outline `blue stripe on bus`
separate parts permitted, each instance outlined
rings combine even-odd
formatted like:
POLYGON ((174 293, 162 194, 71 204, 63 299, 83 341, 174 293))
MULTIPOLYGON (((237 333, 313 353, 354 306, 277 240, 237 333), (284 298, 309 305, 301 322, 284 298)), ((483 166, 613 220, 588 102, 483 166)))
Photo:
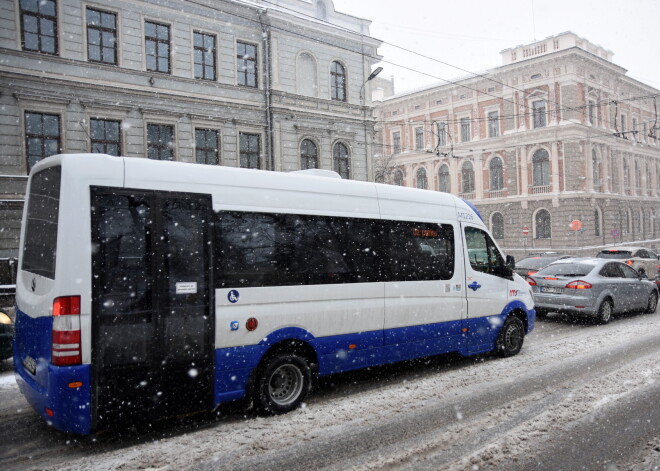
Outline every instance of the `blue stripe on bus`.
POLYGON ((91 365, 60 367, 50 365, 52 338, 52 316, 32 318, 18 310, 16 315, 17 331, 14 350, 14 366, 16 373, 16 382, 29 404, 47 423, 60 430, 81 434, 91 434, 91 365), (28 355, 36 361, 36 375, 29 373, 23 363, 28 355), (72 383, 83 383, 80 387, 68 387, 72 383), (46 410, 52 411, 52 417, 46 410))

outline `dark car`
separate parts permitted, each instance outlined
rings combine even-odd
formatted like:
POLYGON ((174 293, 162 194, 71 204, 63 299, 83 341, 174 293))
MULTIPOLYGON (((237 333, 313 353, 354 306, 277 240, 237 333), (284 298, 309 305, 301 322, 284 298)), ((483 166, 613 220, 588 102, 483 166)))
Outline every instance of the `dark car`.
POLYGON ((554 252, 546 252, 542 253, 532 254, 529 256, 516 262, 514 271, 524 278, 525 278, 534 274, 551 263, 561 259, 571 258, 571 255, 554 252))
POLYGON ((619 261, 600 258, 570 258, 554 262, 527 279, 531 286, 537 315, 542 316, 549 312, 566 313, 584 317, 589 317, 602 324, 609 322, 613 314, 627 312, 644 311, 650 313, 656 312, 658 298, 658 289, 654 283, 648 280, 628 265, 619 261))

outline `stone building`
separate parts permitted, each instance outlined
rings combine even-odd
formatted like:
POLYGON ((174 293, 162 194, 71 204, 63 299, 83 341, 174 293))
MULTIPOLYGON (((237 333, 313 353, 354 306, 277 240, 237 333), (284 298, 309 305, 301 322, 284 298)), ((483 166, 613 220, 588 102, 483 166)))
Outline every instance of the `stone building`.
POLYGON ((501 51, 502 65, 486 72, 452 82, 386 98, 376 104, 375 117, 378 123, 374 158, 376 177, 390 183, 453 193, 474 203, 503 248, 517 255, 533 250, 560 250, 591 255, 598 246, 635 242, 653 247, 660 245, 660 98, 658 90, 626 75, 626 70, 612 62, 613 53, 569 32, 534 43, 501 51), (569 225, 577 219, 582 228, 574 232, 569 225))
POLYGON ((332 0, 126 0, 100 1, 62 0, 4 0, 0 7, 0 108, 0 258, 16 257, 26 178, 34 163, 54 153, 100 152, 118 155, 284 171, 314 168, 336 170, 346 178, 370 180, 373 124, 367 82, 380 42, 369 36, 369 21, 336 12, 332 0))

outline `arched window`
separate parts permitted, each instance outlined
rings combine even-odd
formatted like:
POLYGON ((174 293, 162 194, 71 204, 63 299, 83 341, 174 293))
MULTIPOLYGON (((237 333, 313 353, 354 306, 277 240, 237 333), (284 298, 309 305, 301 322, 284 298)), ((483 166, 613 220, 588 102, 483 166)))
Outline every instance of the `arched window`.
POLYGON ((335 60, 331 65, 331 99, 335 101, 340 101, 345 102, 347 98, 346 97, 346 74, 344 66, 335 60))
POLYGON ((594 185, 598 185, 602 182, 600 182, 601 177, 600 164, 600 160, 598 157, 596 150, 592 150, 592 163, 593 181, 594 185))
POLYGON ((333 161, 334 169, 342 178, 347 179, 349 178, 349 153, 348 149, 346 145, 342 143, 336 143, 333 148, 333 161))
POLYGON ((394 185, 400 186, 404 186, 404 177, 403 172, 399 169, 395 169, 393 177, 393 181, 394 185))
POLYGON ((448 165, 444 164, 440 167, 439 174, 439 191, 443 192, 450 193, 451 189, 451 185, 449 169, 448 165))
POLYGON ((474 192, 474 171, 472 163, 469 161, 467 161, 463 164, 461 173, 462 177, 462 193, 470 193, 474 192))
POLYGON ((490 191, 496 191, 504 189, 503 171, 503 167, 502 160, 498 157, 496 157, 491 160, 490 165, 490 191))
POLYGON ((504 239, 504 219, 502 214, 498 212, 492 213, 491 222, 491 231, 495 239, 504 239))
POLYGON ((601 223, 600 210, 595 208, 594 213, 594 224, 595 236, 600 236, 601 234, 601 223))
POLYGON ((551 239, 551 219, 550 214, 546 209, 541 209, 536 213, 535 218, 535 229, 536 239, 551 239))
POLYGON ((318 153, 316 144, 308 139, 302 140, 300 153, 301 159, 301 170, 318 168, 318 153))
POLYGON ((424 168, 419 168, 416 174, 416 187, 419 189, 428 189, 428 183, 426 171, 424 168))
POLYGON ((303 53, 298 56, 297 62, 296 79, 296 88, 298 94, 306 96, 317 96, 317 66, 314 57, 308 53, 303 53))
POLYGON ((546 186, 550 184, 550 161, 548 152, 544 149, 539 149, 534 154, 532 159, 533 169, 533 186, 546 186))

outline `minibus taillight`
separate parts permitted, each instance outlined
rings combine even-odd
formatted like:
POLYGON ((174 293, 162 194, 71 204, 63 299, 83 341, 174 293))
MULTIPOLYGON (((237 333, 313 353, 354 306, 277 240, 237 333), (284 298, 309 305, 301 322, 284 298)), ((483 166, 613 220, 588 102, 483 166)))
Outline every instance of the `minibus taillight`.
POLYGON ((78 365, 82 363, 81 346, 80 315, 80 307, 81 303, 80 296, 68 296, 56 298, 53 303, 52 355, 52 364, 58 366, 63 366, 78 365))

